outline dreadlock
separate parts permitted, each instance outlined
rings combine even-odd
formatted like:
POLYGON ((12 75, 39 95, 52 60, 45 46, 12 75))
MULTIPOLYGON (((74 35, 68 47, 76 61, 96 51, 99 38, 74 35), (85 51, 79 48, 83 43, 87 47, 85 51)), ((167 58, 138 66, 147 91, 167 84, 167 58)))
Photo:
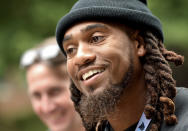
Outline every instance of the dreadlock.
POLYGON ((145 75, 146 85, 148 89, 147 99, 144 112, 146 116, 148 119, 152 119, 152 123, 150 131, 158 131, 160 128, 163 118, 167 125, 173 125, 177 123, 177 119, 174 113, 175 111, 175 105, 173 101, 173 100, 176 95, 176 83, 172 76, 172 72, 170 67, 167 61, 172 62, 177 66, 183 64, 184 58, 181 56, 176 54, 175 52, 169 51, 165 48, 163 43, 155 37, 152 33, 148 32, 144 32, 141 34, 144 40, 145 44, 146 54, 143 59, 144 61, 143 67, 145 72, 145 75))

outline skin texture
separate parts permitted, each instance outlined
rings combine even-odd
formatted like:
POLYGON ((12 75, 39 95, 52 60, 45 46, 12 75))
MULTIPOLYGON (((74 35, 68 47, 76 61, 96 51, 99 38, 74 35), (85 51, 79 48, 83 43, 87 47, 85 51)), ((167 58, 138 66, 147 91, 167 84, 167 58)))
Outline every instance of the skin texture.
POLYGON ((75 25, 66 31, 63 43, 63 47, 67 55, 67 66, 68 72, 74 83, 77 88, 82 92, 85 97, 81 97, 85 99, 92 97, 97 97, 103 94, 109 88, 122 83, 128 71, 130 66, 132 65, 133 71, 128 82, 125 86, 123 91, 118 95, 121 95, 116 101, 112 108, 114 109, 109 112, 108 111, 104 114, 107 120, 108 120, 115 131, 121 131, 127 128, 138 121, 144 109, 146 91, 144 78, 144 74, 139 58, 145 55, 144 43, 141 37, 137 37, 137 32, 134 32, 133 38, 130 38, 126 33, 127 27, 117 24, 112 24, 101 22, 84 22, 75 25), (103 71, 99 73, 86 80, 82 79, 83 74, 96 69, 103 71))
POLYGON ((54 68, 53 66, 53 68, 43 63, 38 63, 33 65, 27 69, 27 75, 28 89, 29 95, 33 108, 35 112, 40 118, 48 127, 51 131, 82 131, 84 130, 82 126, 81 127, 81 122, 80 118, 76 112, 75 112, 73 104, 70 98, 69 85, 70 87, 70 81, 67 74, 66 73, 66 67, 65 65, 54 68))

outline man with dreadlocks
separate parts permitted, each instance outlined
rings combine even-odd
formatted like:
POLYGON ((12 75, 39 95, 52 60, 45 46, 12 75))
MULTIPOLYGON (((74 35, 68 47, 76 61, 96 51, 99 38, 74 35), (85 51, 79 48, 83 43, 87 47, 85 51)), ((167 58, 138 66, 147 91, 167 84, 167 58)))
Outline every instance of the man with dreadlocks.
POLYGON ((146 131, 175 131, 179 130, 184 131, 188 128, 187 115, 186 108, 188 104, 188 90, 184 88, 176 89, 175 81, 172 77, 172 72, 168 62, 172 62, 176 65, 181 65, 183 62, 183 57, 165 48, 163 42, 163 34, 161 25, 159 19, 153 15, 147 7, 147 2, 144 0, 78 0, 69 13, 62 18, 59 22, 56 29, 56 38, 61 49, 67 58, 67 66, 68 72, 73 82, 71 87, 72 97, 75 107, 82 118, 83 123, 87 131, 146 131))

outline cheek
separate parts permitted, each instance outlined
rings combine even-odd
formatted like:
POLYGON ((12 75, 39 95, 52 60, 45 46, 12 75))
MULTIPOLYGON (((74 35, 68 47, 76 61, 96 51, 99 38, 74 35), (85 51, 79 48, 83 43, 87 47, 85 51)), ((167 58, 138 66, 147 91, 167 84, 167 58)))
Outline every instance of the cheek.
POLYGON ((32 100, 31 101, 32 107, 34 111, 36 114, 40 114, 41 110, 41 106, 40 102, 39 102, 32 100))
POLYGON ((74 110, 74 105, 72 101, 69 97, 67 97, 60 100, 62 101, 58 103, 61 105, 61 106, 63 110, 65 109, 70 112, 73 110, 74 110))
POLYGON ((74 65, 73 60, 68 60, 67 63, 67 70, 68 74, 71 78, 72 79, 74 80, 74 76, 75 72, 74 67, 75 69, 74 65))
POLYGON ((75 76, 76 72, 76 68, 74 63, 73 60, 68 60, 67 63, 67 71, 70 77, 73 81, 73 82, 77 88, 81 91, 82 91, 81 86, 80 88, 79 83, 75 76))
POLYGON ((109 67, 108 69, 110 70, 108 70, 111 75, 109 76, 113 84, 119 83, 123 79, 124 75, 126 72, 128 68, 130 63, 129 58, 129 53, 128 49, 124 49, 124 50, 121 48, 116 47, 118 48, 106 48, 105 50, 101 50, 99 55, 100 58, 104 60, 108 62, 106 63, 109 63, 109 67))
POLYGON ((113 62, 112 60, 112 82, 117 83, 121 82, 123 80, 124 76, 128 70, 130 63, 129 59, 126 59, 130 56, 125 57, 127 56, 122 57, 124 56, 118 56, 120 57, 116 57, 116 60, 115 58, 113 62))
POLYGON ((73 101, 72 103, 71 96, 69 90, 67 90, 66 93, 62 93, 60 98, 59 96, 57 100, 60 105, 69 106, 73 106, 73 101))

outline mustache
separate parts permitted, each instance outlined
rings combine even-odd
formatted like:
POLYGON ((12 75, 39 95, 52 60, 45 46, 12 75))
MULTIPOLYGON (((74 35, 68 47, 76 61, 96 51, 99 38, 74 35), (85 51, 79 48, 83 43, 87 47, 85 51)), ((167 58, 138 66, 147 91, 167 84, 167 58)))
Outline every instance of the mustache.
POLYGON ((89 66, 103 66, 103 67, 106 67, 107 65, 109 65, 109 62, 107 60, 101 60, 101 61, 100 60, 94 60, 94 61, 86 60, 86 62, 83 64, 78 66, 78 71, 82 70, 82 69, 89 67, 89 66), (101 62, 102 61, 102 62, 101 62))
POLYGON ((76 66, 75 71, 74 75, 76 76, 74 76, 77 80, 81 79, 79 77, 79 72, 80 72, 85 69, 93 67, 98 67, 106 69, 109 65, 109 62, 103 62, 105 61, 101 62, 98 62, 95 61, 91 62, 85 63, 81 65, 77 65, 77 68, 76 66))

